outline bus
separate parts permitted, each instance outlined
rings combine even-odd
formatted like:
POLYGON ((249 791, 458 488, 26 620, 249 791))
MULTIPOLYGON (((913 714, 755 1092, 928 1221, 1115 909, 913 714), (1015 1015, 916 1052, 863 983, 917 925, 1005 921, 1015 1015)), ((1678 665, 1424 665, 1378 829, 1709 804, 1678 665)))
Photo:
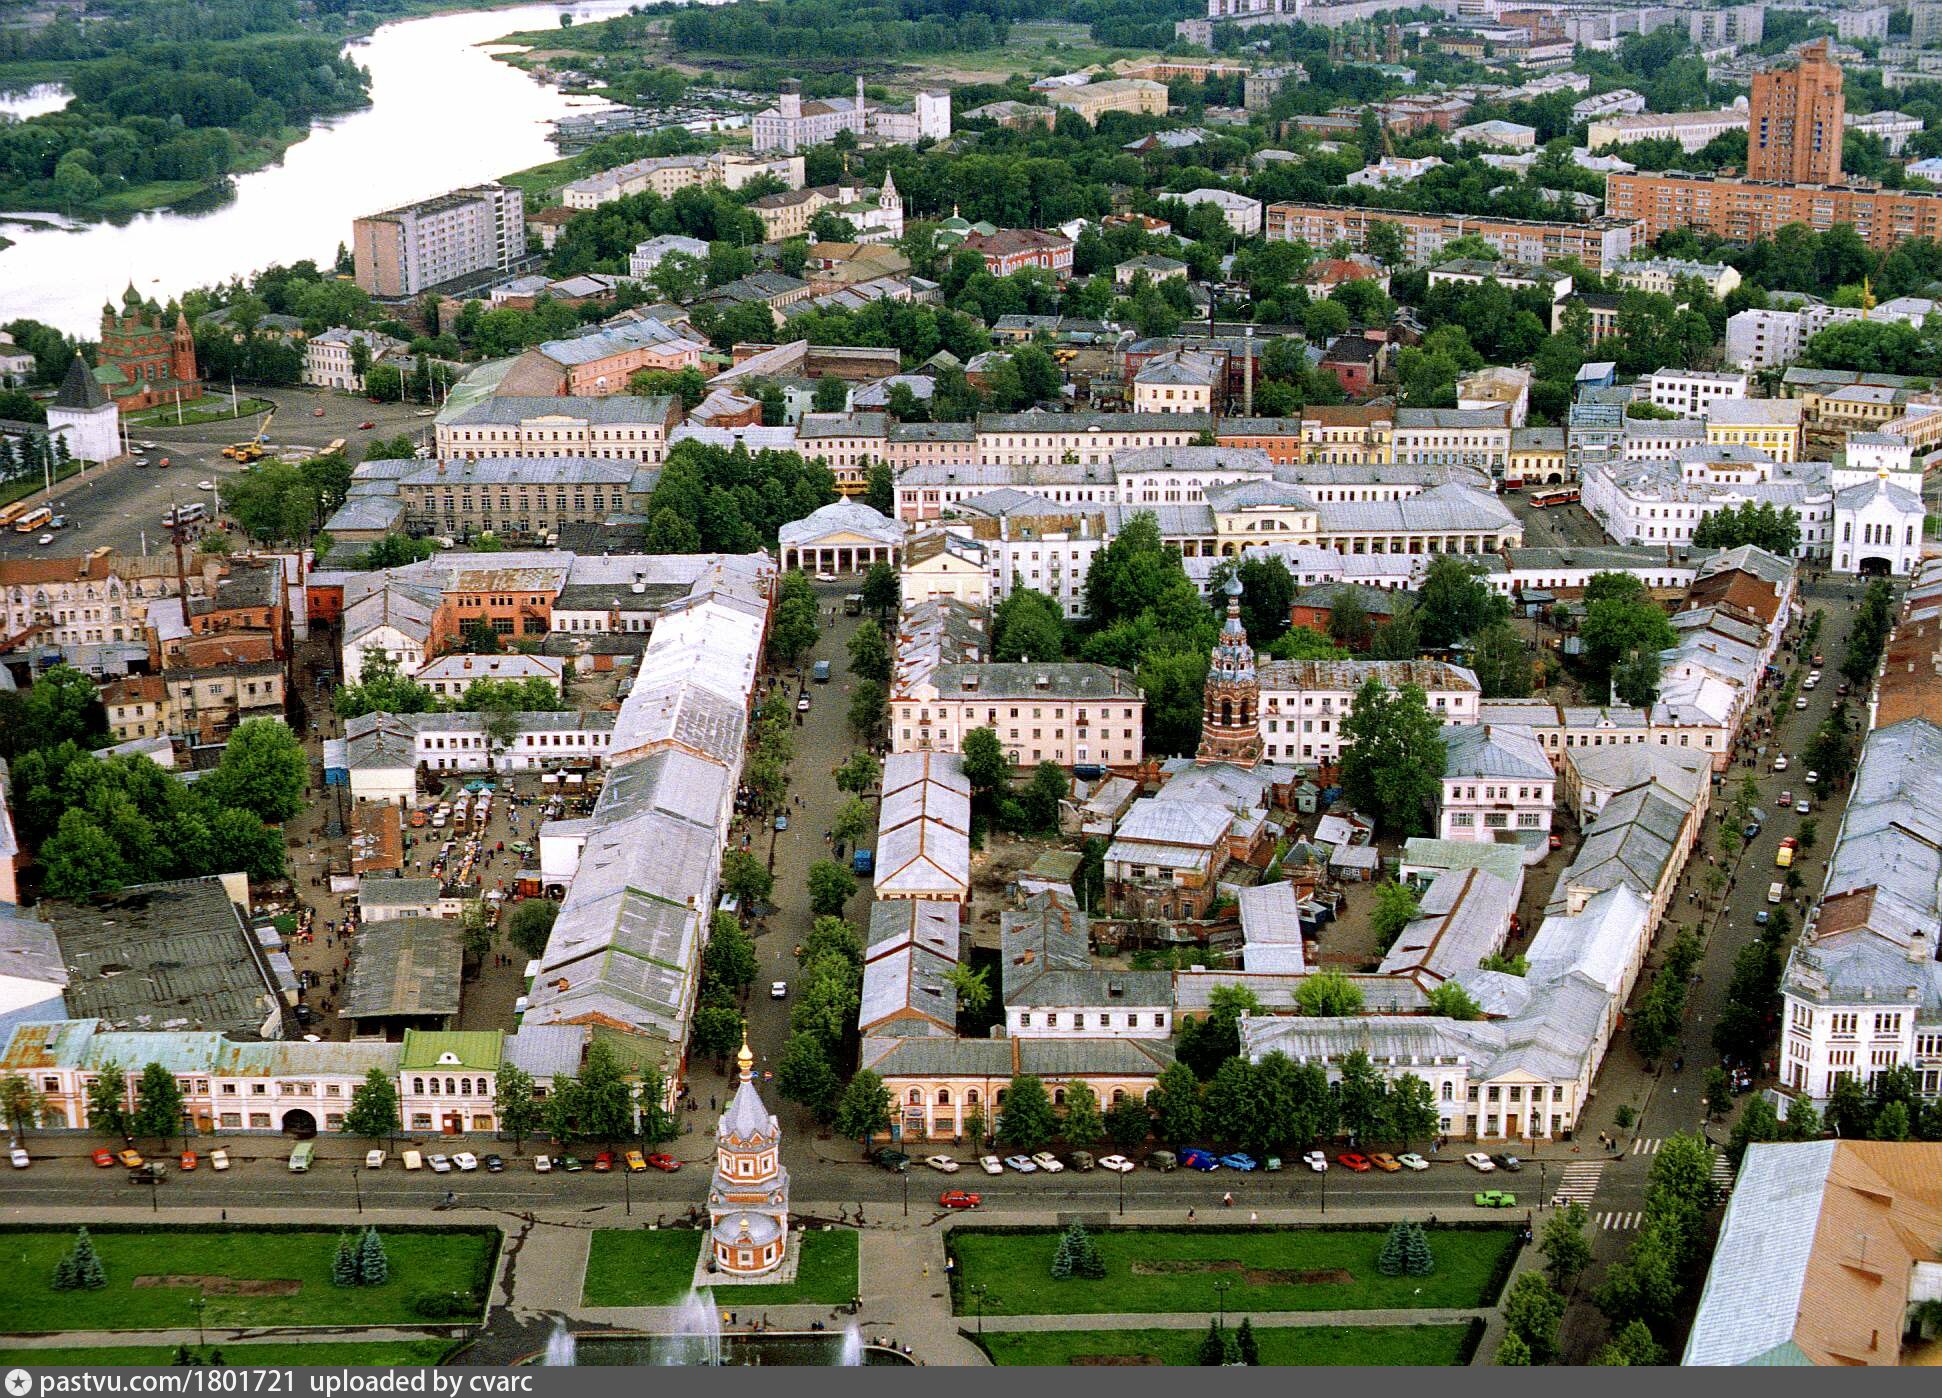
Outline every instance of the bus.
POLYGON ((33 509, 17 518, 13 525, 16 532, 29 533, 42 528, 53 518, 53 510, 44 506, 33 509))
POLYGON ((18 502, 0 509, 0 527, 12 524, 26 514, 32 507, 24 502, 18 502))
POLYGON ((323 448, 322 455, 331 455, 343 453, 346 445, 345 439, 339 438, 331 441, 323 448))
POLYGON ((1551 506, 1579 502, 1580 492, 1576 486, 1554 488, 1532 492, 1529 497, 1531 504, 1536 508, 1543 508, 1551 506))
POLYGON ((172 527, 177 524, 199 521, 206 517, 206 508, 203 502, 196 501, 177 505, 162 516, 163 527, 172 527))

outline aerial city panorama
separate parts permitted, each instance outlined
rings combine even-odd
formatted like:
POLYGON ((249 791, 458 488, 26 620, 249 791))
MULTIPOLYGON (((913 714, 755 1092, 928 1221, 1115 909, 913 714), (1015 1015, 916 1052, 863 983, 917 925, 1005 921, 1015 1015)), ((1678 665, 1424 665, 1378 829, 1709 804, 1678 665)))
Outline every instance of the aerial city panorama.
POLYGON ((1942 4, 1923 0, 526 0, 0 0, 0 1130, 0 1362, 8 1398, 136 1391, 595 1395, 608 1368, 1942 1365, 1942 527, 1942 4))

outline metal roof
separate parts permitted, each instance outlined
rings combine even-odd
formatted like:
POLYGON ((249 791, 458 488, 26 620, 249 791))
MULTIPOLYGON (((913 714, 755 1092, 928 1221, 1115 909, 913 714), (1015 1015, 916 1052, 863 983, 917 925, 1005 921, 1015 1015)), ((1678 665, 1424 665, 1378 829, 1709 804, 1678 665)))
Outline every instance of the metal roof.
POLYGON ((460 979, 463 957, 461 931, 454 921, 409 917, 368 923, 356 934, 344 997, 344 1017, 354 1019, 386 1017, 442 1017, 457 1014, 460 1001, 460 979))

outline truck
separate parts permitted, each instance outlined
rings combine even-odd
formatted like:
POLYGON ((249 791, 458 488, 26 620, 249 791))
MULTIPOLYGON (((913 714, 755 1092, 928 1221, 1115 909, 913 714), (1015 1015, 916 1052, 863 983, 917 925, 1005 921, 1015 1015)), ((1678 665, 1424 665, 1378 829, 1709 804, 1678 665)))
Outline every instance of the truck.
POLYGON ((265 455, 265 445, 270 425, 276 410, 273 406, 265 415, 255 435, 247 441, 230 444, 222 449, 221 455, 225 458, 246 464, 257 462, 265 455))
POLYGON ((863 595, 859 592, 847 594, 844 598, 844 614, 850 616, 857 616, 861 615, 863 604, 863 595))
POLYGON ((860 875, 872 875, 874 864, 873 851, 865 849, 859 849, 853 852, 852 863, 853 871, 860 875))
POLYGON ((831 662, 827 660, 817 660, 812 667, 812 680, 816 683, 829 683, 831 676, 831 662))

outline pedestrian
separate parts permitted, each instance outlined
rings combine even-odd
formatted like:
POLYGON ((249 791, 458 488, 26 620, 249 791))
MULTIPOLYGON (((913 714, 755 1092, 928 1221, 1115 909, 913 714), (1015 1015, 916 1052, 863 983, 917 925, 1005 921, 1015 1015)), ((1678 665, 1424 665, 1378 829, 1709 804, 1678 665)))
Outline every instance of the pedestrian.
POLYGON ((1190 1206, 1187 1216, 1188 1221, 1192 1222, 1196 1220, 1196 1212, 1194 1208, 1190 1206))

